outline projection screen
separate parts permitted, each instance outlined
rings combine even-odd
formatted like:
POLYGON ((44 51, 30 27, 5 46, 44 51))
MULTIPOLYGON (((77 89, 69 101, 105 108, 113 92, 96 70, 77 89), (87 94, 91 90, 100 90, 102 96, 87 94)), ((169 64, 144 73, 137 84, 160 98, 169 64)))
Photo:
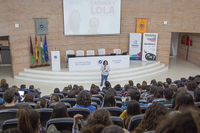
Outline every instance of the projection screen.
POLYGON ((64 27, 64 35, 70 36, 71 35, 116 35, 120 34, 120 30, 121 10, 121 0, 63 0, 63 7, 64 27))

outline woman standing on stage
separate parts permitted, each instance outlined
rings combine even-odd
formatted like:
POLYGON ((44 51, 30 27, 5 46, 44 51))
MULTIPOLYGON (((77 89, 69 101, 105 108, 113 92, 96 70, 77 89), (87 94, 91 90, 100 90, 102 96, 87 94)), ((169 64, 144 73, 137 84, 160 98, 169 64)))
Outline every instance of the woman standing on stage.
POLYGON ((103 65, 101 67, 102 72, 101 75, 101 82, 100 86, 104 85, 103 84, 104 79, 105 79, 105 83, 107 81, 110 69, 109 64, 108 66, 108 61, 106 60, 104 60, 103 65))

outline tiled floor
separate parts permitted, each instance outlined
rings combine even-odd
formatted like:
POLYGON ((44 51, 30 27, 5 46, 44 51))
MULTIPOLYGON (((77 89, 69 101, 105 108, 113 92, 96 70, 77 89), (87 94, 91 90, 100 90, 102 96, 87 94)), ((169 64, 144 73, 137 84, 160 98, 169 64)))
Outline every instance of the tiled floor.
MULTIPOLYGON (((194 76, 198 74, 200 74, 200 66, 198 66, 189 62, 186 61, 178 57, 170 57, 169 67, 168 71, 165 72, 161 74, 151 77, 146 77, 142 79, 140 79, 134 80, 134 83, 140 83, 144 80, 148 82, 148 83, 153 79, 155 79, 159 81, 165 81, 166 78, 169 77, 173 80, 180 79, 181 77, 185 77, 187 78, 190 76, 194 76)), ((21 84, 26 84, 28 88, 28 86, 33 84, 36 88, 40 87, 42 92, 42 95, 47 95, 51 93, 52 93, 54 88, 57 87, 61 89, 62 89, 69 84, 63 84, 41 83, 35 82, 23 81, 12 78, 12 71, 11 66, 2 66, 4 67, 0 67, 0 79, 4 78, 6 79, 9 86, 16 85, 17 85, 19 88, 21 84)), ((136 67, 144 65, 149 62, 131 62, 131 67, 136 67)), ((111 82, 112 86, 113 86, 119 83, 119 84, 123 85, 129 82, 127 81, 123 81, 119 82, 111 82)), ((83 85, 85 89, 89 89, 91 84, 81 84, 83 85)), ((66 69, 62 71, 69 71, 66 69)), ((63 64, 63 68, 65 65, 66 64, 63 64)))

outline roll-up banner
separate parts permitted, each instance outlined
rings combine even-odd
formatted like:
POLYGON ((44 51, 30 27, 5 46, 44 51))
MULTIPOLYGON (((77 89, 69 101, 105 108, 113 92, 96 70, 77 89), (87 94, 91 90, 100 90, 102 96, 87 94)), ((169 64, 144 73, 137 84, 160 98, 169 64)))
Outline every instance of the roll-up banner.
POLYGON ((141 41, 142 33, 130 33, 129 42, 129 50, 130 60, 140 60, 141 56, 141 41))
POLYGON ((156 61, 156 53, 157 47, 158 33, 143 33, 143 42, 142 57, 142 61, 156 61))

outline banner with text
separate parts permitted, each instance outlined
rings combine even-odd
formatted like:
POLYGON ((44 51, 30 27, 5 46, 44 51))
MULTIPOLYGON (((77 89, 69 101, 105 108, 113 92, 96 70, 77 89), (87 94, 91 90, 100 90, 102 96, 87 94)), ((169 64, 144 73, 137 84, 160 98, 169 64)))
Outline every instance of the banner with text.
POLYGON ((158 33, 144 33, 143 36, 143 44, 142 57, 142 61, 156 61, 156 53, 157 47, 158 33))
POLYGON ((129 50, 130 60, 140 60, 141 56, 141 41, 142 33, 130 33, 129 40, 129 50))

